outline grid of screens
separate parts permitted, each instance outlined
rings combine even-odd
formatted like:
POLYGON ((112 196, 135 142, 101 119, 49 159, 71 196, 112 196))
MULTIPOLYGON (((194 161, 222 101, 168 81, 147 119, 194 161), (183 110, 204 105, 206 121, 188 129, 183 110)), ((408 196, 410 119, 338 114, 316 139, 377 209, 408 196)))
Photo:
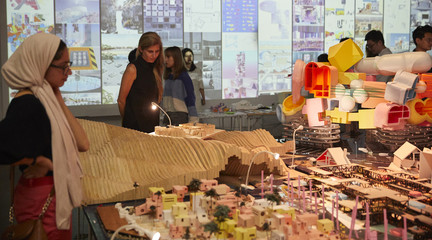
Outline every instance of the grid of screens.
POLYGON ((394 52, 409 51, 413 46, 410 34, 417 26, 431 23, 432 1, 409 0, 233 0, 50 0, 12 0, 7 1, 8 51, 9 57, 27 36, 41 31, 55 34, 62 38, 71 49, 71 59, 74 63, 73 73, 61 90, 66 98, 68 105, 84 105, 115 104, 118 94, 122 75, 128 63, 128 53, 137 46, 141 34, 148 31, 155 31, 162 37, 164 47, 172 46, 187 47, 194 51, 196 64, 203 79, 207 99, 244 98, 253 98, 264 93, 286 92, 291 90, 291 81, 289 77, 292 72, 293 63, 298 59, 308 62, 316 60, 318 55, 325 52, 342 38, 351 37, 363 48, 365 34, 374 28, 383 31, 387 46, 394 52))

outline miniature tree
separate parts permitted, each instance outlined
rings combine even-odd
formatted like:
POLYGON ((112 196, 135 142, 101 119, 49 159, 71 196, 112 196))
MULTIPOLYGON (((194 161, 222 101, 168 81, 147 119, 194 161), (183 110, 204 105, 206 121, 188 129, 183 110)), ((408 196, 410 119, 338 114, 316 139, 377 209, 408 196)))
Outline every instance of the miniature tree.
POLYGON ((282 198, 279 193, 277 188, 274 188, 273 191, 273 193, 277 199, 277 201, 276 201, 279 206, 280 202, 281 204, 282 198))
POLYGON ((229 207, 225 205, 219 205, 215 208, 215 212, 213 216, 216 218, 219 223, 223 223, 225 220, 225 219, 229 217, 229 212, 231 211, 229 207))
POLYGON ((220 224, 224 223, 229 216, 229 212, 231 211, 228 206, 224 205, 219 205, 217 206, 216 206, 214 215, 213 215, 216 219, 216 221, 220 224))
MULTIPOLYGON (((205 192, 205 196, 208 197, 210 197, 210 210, 213 210, 213 203, 212 199, 215 198, 215 199, 220 196, 216 193, 216 190, 212 188, 212 189, 209 190, 205 192)), ((210 216, 210 211, 208 213, 210 216)))
POLYGON ((190 227, 186 227, 185 234, 184 233, 183 238, 187 240, 190 239, 191 235, 190 237, 190 227))
MULTIPOLYGON (((199 179, 193 178, 189 184, 188 188, 189 192, 191 192, 196 193, 199 189, 200 186, 202 182, 199 179)), ((197 200, 194 199, 189 199, 190 201, 190 206, 191 210, 193 208, 192 205, 193 202, 197 200)))
POLYGON ((275 203, 280 204, 280 200, 277 196, 276 194, 266 194, 265 197, 267 200, 271 202, 271 206, 273 210, 274 203, 277 202, 275 203))
POLYGON ((209 232, 210 232, 210 236, 219 231, 219 227, 215 222, 211 221, 210 222, 204 225, 204 231, 209 232))
POLYGON ((189 184, 188 189, 189 187, 189 192, 196 192, 198 191, 200 186, 202 182, 199 179, 193 178, 189 184))

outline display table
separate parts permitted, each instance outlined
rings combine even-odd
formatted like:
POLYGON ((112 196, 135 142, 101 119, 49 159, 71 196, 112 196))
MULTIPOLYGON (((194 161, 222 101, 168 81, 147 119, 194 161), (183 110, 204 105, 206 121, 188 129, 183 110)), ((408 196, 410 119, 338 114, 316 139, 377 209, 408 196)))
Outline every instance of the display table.
POLYGON ((264 128, 264 117, 267 116, 274 116, 276 115, 276 111, 275 110, 267 109, 258 109, 256 110, 252 110, 244 111, 245 115, 246 113, 247 125, 247 129, 248 131, 255 129, 253 126, 260 121, 261 125, 259 128, 264 128), (255 121, 253 125, 251 125, 252 120, 254 120, 255 121))
POLYGON ((230 126, 229 130, 236 130, 236 126, 238 126, 237 130, 241 131, 242 129, 242 122, 243 118, 247 116, 247 114, 243 112, 231 112, 229 113, 225 112, 221 113, 215 112, 201 112, 197 114, 201 122, 204 122, 208 120, 215 119, 217 119, 220 127, 217 128, 225 129, 225 119, 229 119, 230 122, 230 126))
MULTIPOLYGON (((84 206, 82 208, 85 215, 89 223, 90 228, 93 232, 89 234, 91 240, 93 237, 97 240, 107 240, 111 238, 111 234, 116 230, 111 228, 109 232, 101 219, 100 212, 97 207, 104 207, 106 211, 104 213, 109 214, 114 211, 107 211, 112 207, 117 215, 117 217, 112 217, 112 220, 119 221, 110 225, 119 227, 126 224, 126 220, 119 218, 118 214, 118 210, 114 208, 115 203, 109 203, 105 204, 99 204, 84 206)), ((132 235, 136 238, 138 238, 136 233, 133 231, 127 231, 123 230, 120 232, 132 235)), ((134 201, 127 201, 123 203, 126 205, 134 205, 134 201)), ((136 206, 141 204, 145 201, 141 200, 136 202, 136 206)))
POLYGON ((227 130, 234 130, 243 131, 243 119, 245 119, 247 126, 248 131, 259 128, 264 128, 264 118, 267 116, 276 116, 276 111, 269 109, 259 109, 255 110, 249 110, 233 112, 226 113, 226 112, 222 113, 214 112, 199 112, 198 115, 201 123, 207 122, 212 119, 218 119, 218 124, 217 128, 225 129, 225 119, 229 119, 230 125, 227 130), (258 123, 260 123, 260 126, 256 128, 254 126, 258 123))

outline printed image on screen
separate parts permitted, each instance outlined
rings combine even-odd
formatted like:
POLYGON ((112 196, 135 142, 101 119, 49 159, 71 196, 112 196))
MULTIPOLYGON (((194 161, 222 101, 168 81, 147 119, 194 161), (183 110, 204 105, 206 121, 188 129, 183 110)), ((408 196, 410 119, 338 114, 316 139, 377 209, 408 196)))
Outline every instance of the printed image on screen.
POLYGON ((185 8, 184 17, 184 32, 221 32, 221 0, 184 0, 184 10, 185 8))
POLYGON ((179 46, 179 47, 183 45, 183 0, 172 0, 168 1, 143 1, 144 11, 144 29, 146 32, 149 31, 157 32, 162 39, 163 45, 165 47, 175 46, 179 46))
MULTIPOLYGON (((27 37, 38 32, 46 32, 55 34, 65 41, 70 49, 70 57, 73 62, 72 74, 61 90, 67 97, 68 105, 116 104, 122 77, 129 62, 128 57, 130 51, 138 46, 139 39, 144 32, 155 31, 162 37, 164 47, 175 46, 192 48, 195 55, 195 64, 200 68, 207 99, 255 97, 263 93, 268 94, 291 90, 291 83, 288 77, 292 72, 293 64, 298 58, 306 62, 317 61, 318 55, 328 52, 329 47, 338 43, 341 38, 350 37, 364 50, 364 37, 367 32, 374 29, 383 31, 386 46, 394 53, 414 50, 411 34, 416 27, 430 24, 432 19, 432 1, 414 0, 297 0, 293 1, 285 0, 135 0, 73 0, 69 1, 43 0, 32 1, 6 0, 7 53, 9 57, 27 37)), ((9 96, 13 96, 14 91, 10 91, 9 96)))
POLYGON ((223 70, 222 79, 222 90, 223 88, 222 98, 249 98, 258 96, 258 76, 257 71, 258 67, 257 56, 258 45, 257 38, 257 11, 258 7, 256 1, 242 0, 224 0, 222 3, 222 57, 222 66, 223 70))
POLYGON ((222 97, 221 91, 222 87, 222 74, 221 76, 222 70, 221 61, 203 61, 202 69, 203 73, 202 74, 204 85, 205 92, 206 96, 206 99, 221 99, 222 97))
POLYGON ((66 104, 66 105, 70 106, 77 105, 97 105, 102 103, 100 101, 101 97, 101 93, 62 93, 62 96, 66 104))
POLYGON ((266 0, 259 1, 258 38, 259 40, 258 44, 259 52, 258 65, 259 69, 258 73, 259 79, 259 93, 266 93, 290 91, 291 89, 291 84, 288 76, 291 72, 291 54, 292 26, 291 3, 283 0, 274 1, 266 0))
POLYGON ((206 67, 206 72, 203 71, 203 80, 206 94, 206 98, 211 99, 221 99, 222 97, 221 91, 222 87, 221 65, 222 53, 222 46, 221 34, 216 32, 204 32, 203 34, 202 47, 203 45, 202 55, 204 63, 206 67))
POLYGON ((71 0, 65 1, 55 0, 55 10, 56 10, 55 14, 56 20, 55 18, 56 23, 66 23, 83 24, 87 24, 94 23, 99 24, 100 20, 99 19, 99 0, 90 0, 86 1, 76 0, 71 0))
POLYGON ((221 60, 222 51, 221 50, 221 34, 219 33, 209 33, 205 32, 204 34, 203 32, 203 50, 202 54, 204 60, 221 60))
POLYGON ((367 33, 372 30, 378 30, 382 32, 383 28, 383 7, 382 0, 356 0, 356 7, 355 30, 355 39, 359 46, 363 46, 364 38, 367 33))
POLYGON ((354 1, 346 1, 343 5, 340 0, 326 0, 325 3, 325 51, 327 54, 330 47, 339 43, 341 39, 346 38, 354 38, 354 1))
POLYGON ((303 60, 307 63, 310 61, 315 61, 315 58, 307 58, 307 56, 316 56, 324 52, 324 1, 320 0, 312 0, 308 1, 304 0, 300 1, 294 2, 293 7, 293 41, 292 39, 293 62, 299 59, 297 56, 305 54, 303 60))
POLYGON ((291 66, 291 62, 290 53, 279 50, 270 50, 266 51, 261 51, 259 57, 259 69, 260 69, 259 73, 260 93, 265 92, 276 92, 291 91, 291 85, 288 78, 289 73, 292 71, 291 66))
POLYGON ((7 27, 7 35, 8 57, 10 57, 20 44, 28 37, 36 33, 41 32, 53 33, 54 27, 54 11, 52 2, 46 1, 35 2, 18 0, 13 0, 9 1, 5 1, 7 5, 7 17, 6 21, 7 27))
POLYGON ((69 97, 67 101, 69 105, 97 105, 102 103, 101 94, 101 81, 100 38, 99 1, 82 1, 75 0, 71 1, 55 1, 56 15, 55 34, 66 42, 69 48, 70 60, 74 63, 71 68, 72 72, 67 81, 60 90, 69 97))
POLYGON ((222 5, 222 32, 257 32, 257 2, 248 0, 223 0, 222 5))
POLYGON ((104 0, 101 4, 101 18, 109 20, 101 26, 102 37, 102 72, 103 80, 102 84, 103 88, 102 99, 102 104, 113 104, 117 103, 117 99, 120 87, 122 76, 129 62, 128 58, 130 51, 138 46, 139 39, 143 31, 142 6, 140 0, 120 0, 112 1, 104 0))
POLYGON ((385 1, 384 9, 392 9, 392 11, 384 11, 384 31, 385 45, 394 53, 398 53, 410 50, 409 49, 410 35, 410 0, 395 0, 393 1, 385 1))
MULTIPOLYGON (((412 0, 411 3, 411 9, 410 14, 411 12, 410 21, 410 31, 409 35, 412 36, 412 33, 417 27, 427 25, 431 25, 432 19, 432 2, 430 1, 412 0)), ((414 50, 415 46, 415 45, 411 36, 410 39, 410 51, 414 50)))
POLYGON ((72 24, 64 23, 62 24, 56 24, 55 27, 56 35, 65 41, 68 46, 70 59, 73 64, 72 67, 72 75, 70 75, 64 85, 60 90, 65 93, 74 93, 78 94, 84 92, 88 93, 93 92, 99 95, 99 99, 94 99, 90 102, 83 102, 79 99, 70 99, 70 105, 76 105, 101 104, 100 94, 101 90, 100 61, 100 57, 99 24, 72 24))
POLYGON ((222 84, 223 92, 223 98, 247 98, 256 97, 258 93, 258 86, 257 71, 258 67, 257 58, 257 52, 256 33, 223 33, 223 49, 222 56, 223 78, 222 84))

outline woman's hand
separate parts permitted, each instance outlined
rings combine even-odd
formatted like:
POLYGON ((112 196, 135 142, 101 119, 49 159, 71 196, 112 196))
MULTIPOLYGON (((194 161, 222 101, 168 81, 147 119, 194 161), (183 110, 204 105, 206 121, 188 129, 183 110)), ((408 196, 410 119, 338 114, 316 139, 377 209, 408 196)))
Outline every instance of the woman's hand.
POLYGON ((35 164, 31 165, 29 165, 29 167, 25 169, 23 173, 23 177, 27 179, 33 178, 37 178, 46 176, 47 172, 51 170, 52 172, 53 168, 53 164, 51 160, 43 156, 37 156, 35 164))
POLYGON ((59 88, 53 88, 53 91, 55 96, 60 103, 64 102, 62 97, 61 92, 59 88))

